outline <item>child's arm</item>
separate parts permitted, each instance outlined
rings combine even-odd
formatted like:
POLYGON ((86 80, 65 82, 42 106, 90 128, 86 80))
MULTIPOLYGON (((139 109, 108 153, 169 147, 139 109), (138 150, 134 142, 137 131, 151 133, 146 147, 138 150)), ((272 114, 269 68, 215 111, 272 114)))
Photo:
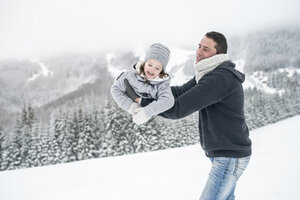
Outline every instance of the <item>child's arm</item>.
POLYGON ((157 97, 158 95, 158 99, 154 101, 153 101, 148 105, 144 107, 141 107, 135 110, 137 113, 133 115, 133 121, 137 124, 141 124, 146 122, 153 116, 163 112, 169 109, 174 105, 174 101, 175 101, 170 88, 169 83, 167 84, 163 84, 163 85, 159 87, 157 97))
POLYGON ((140 99, 140 97, 139 97, 131 86, 128 80, 128 78, 127 80, 125 77, 124 82, 126 89, 125 94, 133 100, 134 102, 139 103, 140 99))
POLYGON ((115 81, 111 88, 111 94, 114 100, 115 100, 119 107, 121 107, 123 110, 128 111, 133 102, 133 100, 125 94, 126 88, 124 84, 124 79, 125 79, 129 72, 125 72, 119 76, 115 81))

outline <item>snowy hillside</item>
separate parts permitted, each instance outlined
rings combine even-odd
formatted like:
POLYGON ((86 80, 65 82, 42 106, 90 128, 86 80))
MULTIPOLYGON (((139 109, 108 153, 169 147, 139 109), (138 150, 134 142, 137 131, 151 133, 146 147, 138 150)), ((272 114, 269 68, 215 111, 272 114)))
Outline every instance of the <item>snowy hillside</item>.
MULTIPOLYGON (((252 74, 246 74, 246 78, 244 83, 243 84, 244 89, 253 88, 251 89, 256 88, 261 91, 267 93, 272 94, 277 93, 281 95, 283 92, 284 94, 284 90, 279 90, 267 86, 268 78, 266 74, 262 71, 257 71, 252 74)), ((236 65, 236 69, 244 73, 245 73, 244 68, 245 64, 245 60, 243 59, 238 59, 240 60, 235 60, 234 62, 236 65)), ((286 68, 282 69, 277 71, 280 71, 287 72, 291 78, 291 74, 298 73, 299 73, 299 70, 293 70, 286 68)))
POLYGON ((72 94, 74 99, 85 96, 79 91, 88 84, 92 85, 93 83, 98 88, 97 93, 108 93, 108 85, 110 86, 112 82, 111 78, 107 71, 107 66, 101 54, 93 55, 95 56, 82 54, 74 55, 65 54, 67 55, 56 56, 42 59, 26 59, 4 60, 0 61, 0 68, 1 72, 0 77, 0 110, 3 110, 8 113, 20 111, 25 102, 30 102, 35 107, 41 107, 62 98, 66 95, 72 94), (106 84, 99 85, 99 81, 100 77, 106 84), (74 91, 79 94, 74 95, 74 91))
MULTIPOLYGON (((87 199, 92 200, 96 199, 111 200, 121 199, 126 200, 190 200, 198 199, 209 173, 210 165, 199 145, 194 145, 186 147, 146 153, 142 153, 125 156, 96 159, 51 166, 0 172, 0 191, 2 200, 66 200, 87 199)), ((300 166, 300 159, 298 154, 300 147, 298 143, 299 139, 299 131, 300 115, 257 129, 251 132, 251 138, 253 142, 253 155, 247 170, 240 180, 236 194, 236 199, 251 200, 277 200, 284 199, 294 200, 299 199, 297 184, 300 180, 299 170, 300 166)))

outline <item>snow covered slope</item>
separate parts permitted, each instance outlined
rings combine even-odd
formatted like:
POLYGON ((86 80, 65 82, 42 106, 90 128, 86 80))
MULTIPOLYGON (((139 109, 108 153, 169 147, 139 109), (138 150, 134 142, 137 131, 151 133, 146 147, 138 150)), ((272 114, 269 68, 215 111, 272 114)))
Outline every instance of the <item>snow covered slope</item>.
MULTIPOLYGON (((0 172, 0 192, 2 200, 78 200, 84 199, 95 200, 151 200, 193 200, 198 199, 209 173, 210 167, 209 161, 205 156, 199 145, 195 145, 186 147, 153 152, 136 154, 118 157, 104 158, 36 168, 0 172)), ((265 127, 251 131, 251 138, 253 142, 253 155, 247 170, 241 178, 236 193, 236 198, 244 200, 274 200, 285 199, 294 200, 299 199, 298 184, 300 180, 299 170, 300 166, 300 159, 299 131, 300 115, 265 127)))
MULTIPOLYGON (((286 91, 282 90, 278 90, 274 88, 271 88, 267 86, 268 78, 265 73, 266 72, 261 71, 257 71, 250 75, 248 74, 246 74, 246 78, 244 84, 243 82, 243 87, 244 89, 251 88, 257 88, 257 89, 266 93, 272 94, 276 93, 280 95, 286 91)), ((240 60, 235 60, 234 62, 236 65, 236 69, 237 69, 242 72, 245 73, 244 70, 245 60, 243 59, 238 59, 240 60)), ((290 78, 294 72, 299 73, 299 70, 295 70, 287 68, 283 68, 277 71, 283 71, 288 73, 289 75, 290 78)))

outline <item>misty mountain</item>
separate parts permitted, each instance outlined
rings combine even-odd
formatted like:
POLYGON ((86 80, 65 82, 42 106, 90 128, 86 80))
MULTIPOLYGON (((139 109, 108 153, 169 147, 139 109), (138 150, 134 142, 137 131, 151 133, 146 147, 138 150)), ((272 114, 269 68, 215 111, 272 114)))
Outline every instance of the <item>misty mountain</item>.
POLYGON ((30 62, 29 60, 6 60, 0 62, 0 72, 1 70, 0 77, 0 107, 3 109, 9 109, 14 112, 17 108, 13 105, 20 105, 24 96, 24 87, 27 83, 27 81, 33 74, 38 72, 39 68, 38 64, 30 62))
POLYGON ((231 56, 236 59, 241 58, 241 57, 245 59, 245 65, 244 69, 246 74, 251 74, 257 71, 269 72, 283 68, 300 68, 300 28, 284 28, 272 30, 267 30, 251 33, 244 37, 234 37, 229 39, 229 52, 231 56))
POLYGON ((111 56, 111 58, 107 60, 110 62, 110 66, 112 66, 119 69, 123 69, 130 70, 132 68, 133 64, 139 61, 141 59, 133 54, 135 53, 131 51, 127 52, 121 52, 117 54, 110 54, 111 56))
MULTIPOLYGON (((73 93, 77 90, 82 90, 88 86, 85 84, 98 84, 99 91, 111 84, 111 79, 107 69, 107 64, 101 55, 95 57, 83 55, 69 55, 41 60, 31 60, 9 61, 4 61, 0 63, 0 68, 1 72, 0 79, 0 84, 1 91, 0 95, 1 107, 5 108, 8 111, 16 111, 20 106, 24 102, 30 101, 34 107, 39 107, 60 98, 69 93, 73 93), (42 72, 42 67, 47 69, 48 74, 42 72)), ((81 96, 79 93, 77 96, 81 96)))

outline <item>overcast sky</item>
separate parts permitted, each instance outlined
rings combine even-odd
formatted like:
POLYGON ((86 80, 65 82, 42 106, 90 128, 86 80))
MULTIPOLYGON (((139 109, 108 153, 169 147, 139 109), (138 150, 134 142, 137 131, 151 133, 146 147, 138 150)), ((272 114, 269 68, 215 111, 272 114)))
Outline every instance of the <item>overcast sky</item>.
POLYGON ((146 45, 156 42, 183 47, 196 48, 198 43, 206 32, 212 30, 220 31, 228 37, 246 33, 265 28, 278 27, 282 25, 289 25, 296 26, 300 25, 300 0, 216 0, 212 1, 206 0, 165 0, 109 0, 105 1, 101 0, 0 0, 0 59, 12 57, 37 57, 50 54, 74 51, 89 51, 119 48, 133 48, 139 45, 146 45))

